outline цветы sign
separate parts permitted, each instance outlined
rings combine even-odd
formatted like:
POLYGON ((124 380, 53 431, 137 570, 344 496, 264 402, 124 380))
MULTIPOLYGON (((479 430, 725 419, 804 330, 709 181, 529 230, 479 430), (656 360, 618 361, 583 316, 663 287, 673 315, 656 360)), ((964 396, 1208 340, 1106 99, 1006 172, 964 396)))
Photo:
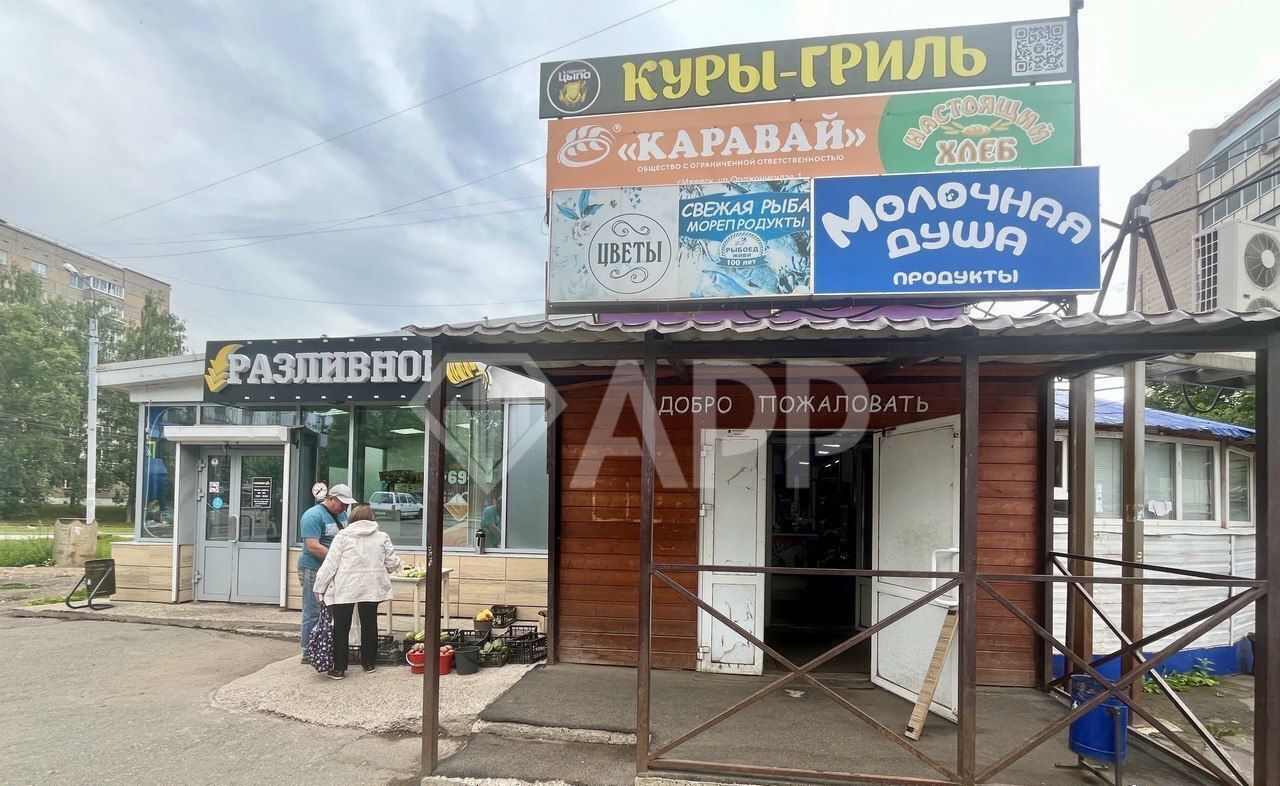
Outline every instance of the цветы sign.
POLYGON ((820 295, 863 295, 892 296, 1041 294, 1092 291, 1099 289, 1099 184, 1097 167, 1071 167, 1049 169, 943 173, 821 179, 814 182, 814 248, 815 292, 820 295))
POLYGON ((803 295, 811 293, 810 244, 810 180, 790 180, 560 191, 552 194, 551 247, 547 277, 547 301, 554 305, 644 303, 680 300, 716 300, 803 295))
POLYGON ((1075 78, 1067 18, 922 30, 834 36, 568 61, 541 64, 540 118, 592 115, 790 99, 1068 80, 1075 78))
POLYGON ((1011 87, 766 103, 746 108, 734 106, 555 120, 549 123, 547 166, 548 189, 590 188, 968 169, 1068 166, 1074 163, 1075 142, 1074 89, 1069 83, 1031 87, 1011 87))

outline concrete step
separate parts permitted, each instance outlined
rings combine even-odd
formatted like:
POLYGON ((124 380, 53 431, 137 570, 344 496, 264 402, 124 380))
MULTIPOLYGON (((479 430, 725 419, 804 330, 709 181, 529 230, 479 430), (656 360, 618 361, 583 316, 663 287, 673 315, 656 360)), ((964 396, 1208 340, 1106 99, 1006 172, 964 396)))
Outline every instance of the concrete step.
POLYGON ((483 779, 488 784, 495 783, 491 779, 502 779, 512 786, 519 784, 568 784, 572 786, 633 786, 635 779, 634 749, 624 745, 515 738, 489 733, 472 733, 462 750, 442 762, 434 776, 423 779, 422 784, 456 784, 460 786, 472 786, 483 779))

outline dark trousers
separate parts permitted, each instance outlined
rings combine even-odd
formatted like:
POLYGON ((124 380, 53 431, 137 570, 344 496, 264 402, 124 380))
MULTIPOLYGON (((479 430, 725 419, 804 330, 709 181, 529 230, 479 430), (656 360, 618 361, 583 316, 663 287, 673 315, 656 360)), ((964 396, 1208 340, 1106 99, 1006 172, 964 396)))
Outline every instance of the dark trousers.
POLYGON ((377 616, 378 602, 360 602, 356 604, 333 604, 328 607, 333 617, 333 647, 334 669, 338 671, 344 671, 348 668, 350 632, 354 607, 358 607, 361 632, 361 661, 363 666, 370 667, 375 665, 377 642, 377 616))

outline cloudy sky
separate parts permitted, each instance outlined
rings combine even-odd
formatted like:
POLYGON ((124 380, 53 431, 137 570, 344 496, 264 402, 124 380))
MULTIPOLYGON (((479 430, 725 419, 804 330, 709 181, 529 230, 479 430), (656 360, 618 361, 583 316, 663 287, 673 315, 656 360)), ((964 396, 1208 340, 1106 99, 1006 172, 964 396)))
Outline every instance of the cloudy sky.
MULTIPOLYGON (((600 2, 160 2, 0 1, 0 164, 7 176, 0 190, 0 217, 172 282, 175 310, 188 324, 193 347, 210 338, 357 334, 420 324, 529 313, 540 309, 547 244, 541 199, 546 125, 537 119, 537 61, 827 34, 990 22, 1066 14, 1066 1, 877 3, 699 0, 600 2), (303 149, 396 112, 400 114, 311 149, 303 149)), ((1104 217, 1118 218, 1128 195, 1183 150, 1188 129, 1216 124, 1280 75, 1276 0, 1090 1, 1081 17, 1084 163, 1102 165, 1104 217)))

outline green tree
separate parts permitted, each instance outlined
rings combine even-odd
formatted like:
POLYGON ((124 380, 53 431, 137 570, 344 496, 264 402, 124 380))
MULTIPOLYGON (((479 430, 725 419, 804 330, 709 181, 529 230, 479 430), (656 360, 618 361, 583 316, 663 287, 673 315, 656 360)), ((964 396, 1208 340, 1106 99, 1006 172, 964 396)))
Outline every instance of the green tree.
POLYGON ((1146 403, 1149 407, 1251 428, 1255 427, 1255 397, 1252 391, 1234 390, 1166 382, 1151 382, 1147 388, 1146 403))
POLYGON ((77 381, 83 379, 83 356, 78 351, 76 310, 62 299, 43 299, 39 276, 11 265, 0 266, 0 514, 9 514, 43 502, 59 480, 71 474, 74 466, 77 431, 83 434, 83 405, 77 381))

